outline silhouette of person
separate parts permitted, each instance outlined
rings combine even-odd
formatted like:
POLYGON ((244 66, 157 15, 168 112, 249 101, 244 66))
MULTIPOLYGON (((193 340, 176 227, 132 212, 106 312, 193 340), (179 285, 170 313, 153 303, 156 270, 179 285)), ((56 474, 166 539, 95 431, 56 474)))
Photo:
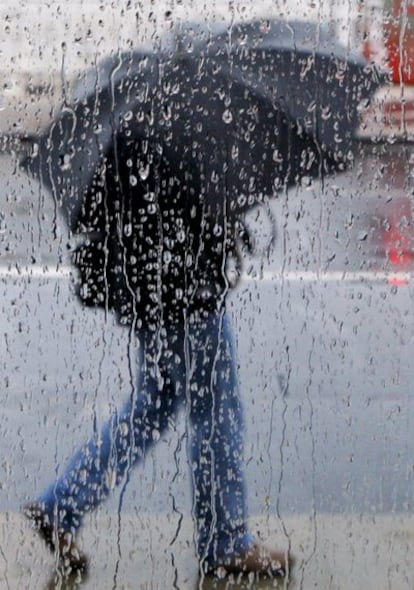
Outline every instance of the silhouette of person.
POLYGON ((189 454, 193 491, 193 513, 197 530, 197 547, 202 575, 213 574, 221 567, 228 572, 263 573, 285 575, 288 565, 287 553, 262 547, 248 530, 243 452, 243 418, 237 378, 234 341, 226 309, 226 296, 232 286, 226 272, 228 260, 237 250, 236 223, 203 206, 196 207, 190 194, 201 190, 196 176, 189 178, 187 169, 172 170, 170 162, 161 155, 150 166, 145 176, 139 172, 149 164, 149 158, 134 145, 118 142, 98 170, 84 201, 77 231, 86 238, 73 257, 79 272, 78 295, 86 305, 101 305, 117 314, 120 323, 133 329, 139 340, 139 376, 133 391, 123 407, 72 456, 61 474, 23 510, 35 528, 58 557, 59 576, 68 579, 86 574, 89 559, 78 547, 77 534, 86 514, 98 507, 115 486, 128 482, 132 467, 140 463, 148 450, 176 417, 179 406, 186 406, 188 419, 189 454))

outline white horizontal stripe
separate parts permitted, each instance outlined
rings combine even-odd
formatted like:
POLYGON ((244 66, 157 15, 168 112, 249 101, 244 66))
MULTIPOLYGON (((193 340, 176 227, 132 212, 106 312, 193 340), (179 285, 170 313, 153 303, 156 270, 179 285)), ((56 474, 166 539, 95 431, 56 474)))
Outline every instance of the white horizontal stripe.
MULTIPOLYGON (((309 271, 288 271, 280 272, 268 270, 255 274, 243 274, 241 279, 245 282, 257 282, 261 281, 274 282, 319 282, 323 283, 334 282, 360 283, 367 282, 392 283, 396 284, 401 283, 405 284, 411 281, 412 274, 408 272, 370 271, 358 271, 354 272, 334 271, 327 272, 309 271)), ((15 265, 13 266, 0 266, 0 279, 5 279, 32 278, 39 279, 43 278, 48 279, 69 279, 73 272, 72 267, 68 266, 53 267, 36 265, 21 266, 15 265)))
POLYGON ((411 273, 407 272, 365 271, 348 272, 340 271, 321 272, 313 271, 287 271, 283 272, 267 271, 262 271, 259 276, 243 275, 243 281, 254 282, 258 281, 279 282, 283 281, 290 282, 319 282, 323 283, 334 282, 360 283, 367 282, 392 283, 408 283, 411 279, 411 273))
POLYGON ((24 266, 16 265, 10 265, 6 266, 0 266, 0 279, 31 278, 39 279, 42 278, 55 278, 59 279, 64 278, 69 278, 73 272, 72 268, 67 266, 53 267, 45 265, 28 265, 24 266))

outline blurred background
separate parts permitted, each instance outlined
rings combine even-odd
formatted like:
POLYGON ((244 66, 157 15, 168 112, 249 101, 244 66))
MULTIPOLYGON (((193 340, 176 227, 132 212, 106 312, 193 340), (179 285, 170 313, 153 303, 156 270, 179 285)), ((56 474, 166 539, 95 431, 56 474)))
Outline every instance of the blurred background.
MULTIPOLYGON (((386 83, 361 107, 350 170, 321 180, 304 179, 297 187, 282 192, 268 206, 252 210, 245 219, 255 239, 254 255, 245 255, 241 284, 228 301, 237 339, 241 389, 246 410, 246 451, 252 526, 267 542, 291 546, 299 561, 292 588, 412 590, 414 519, 414 404, 412 395, 414 338, 413 294, 414 242, 413 214, 414 182, 414 6, 413 0, 227 1, 71 0, 4 0, 0 6, 0 300, 1 435, 3 456, 0 466, 0 588, 42 588, 51 561, 20 515, 20 507, 59 472, 68 455, 88 436, 94 420, 103 422, 132 386, 131 364, 138 344, 105 313, 81 307, 74 296, 70 255, 73 242, 56 203, 42 185, 19 170, 20 156, 34 147, 37 135, 69 96, 80 75, 103 57, 139 46, 167 48, 183 26, 215 28, 253 19, 303 20, 329 32, 351 54, 356 53, 387 74, 386 83)), ((93 549, 93 575, 87 588, 111 589, 194 588, 196 578, 184 420, 162 439, 131 479, 124 495, 117 494, 86 526, 85 539, 93 549)))

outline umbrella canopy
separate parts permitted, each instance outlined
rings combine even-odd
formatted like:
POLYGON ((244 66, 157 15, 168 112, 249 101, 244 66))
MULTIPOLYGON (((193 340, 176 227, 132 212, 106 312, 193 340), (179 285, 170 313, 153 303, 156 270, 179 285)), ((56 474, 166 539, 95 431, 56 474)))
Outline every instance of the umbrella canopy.
POLYGON ((347 165, 357 118, 357 103, 374 92, 381 80, 362 60, 324 42, 315 46, 305 25, 284 25, 274 22, 253 22, 222 31, 205 31, 192 36, 191 26, 167 39, 157 52, 140 50, 110 57, 79 79, 72 94, 38 142, 37 153, 23 163, 38 175, 43 184, 51 190, 72 231, 83 232, 87 240, 77 251, 75 261, 81 273, 79 292, 84 302, 114 308, 124 321, 158 327, 165 321, 178 321, 187 308, 217 306, 229 286, 225 270, 229 255, 236 250, 237 217, 251 206, 306 177, 317 177, 347 165))
POLYGON ((226 29, 223 25, 210 32, 200 25, 188 25, 177 35, 179 51, 203 56, 213 69, 222 71, 226 78, 278 105, 302 129, 315 139, 323 151, 333 153, 340 158, 351 148, 355 129, 358 124, 358 106, 360 102, 370 97, 385 79, 373 66, 368 64, 361 54, 350 50, 338 42, 334 33, 327 25, 305 22, 264 21, 242 23, 226 29))
POLYGON ((76 85, 74 93, 39 140, 36 156, 25 163, 54 194, 73 230, 87 190, 99 166, 110 153, 134 151, 140 158, 138 178, 148 173, 148 168, 161 152, 173 167, 185 168, 195 187, 213 208, 241 211, 265 195, 273 195, 282 187, 299 181, 304 176, 317 176, 346 165, 357 122, 357 105, 377 89, 382 79, 361 57, 347 53, 343 47, 329 39, 323 29, 304 23, 265 22, 244 23, 219 32, 188 26, 156 52, 139 51, 112 56, 84 75, 76 85))

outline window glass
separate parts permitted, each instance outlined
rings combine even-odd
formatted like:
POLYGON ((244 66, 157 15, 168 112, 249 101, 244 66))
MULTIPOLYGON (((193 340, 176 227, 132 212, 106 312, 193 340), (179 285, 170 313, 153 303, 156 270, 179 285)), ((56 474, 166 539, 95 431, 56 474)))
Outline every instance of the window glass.
POLYGON ((2 393, 0 416, 0 588, 177 588, 354 588, 407 590, 412 587, 413 477, 413 317, 414 61, 413 2, 406 0, 293 1, 107 0, 4 0, 0 7, 0 183, 0 358, 2 393))

